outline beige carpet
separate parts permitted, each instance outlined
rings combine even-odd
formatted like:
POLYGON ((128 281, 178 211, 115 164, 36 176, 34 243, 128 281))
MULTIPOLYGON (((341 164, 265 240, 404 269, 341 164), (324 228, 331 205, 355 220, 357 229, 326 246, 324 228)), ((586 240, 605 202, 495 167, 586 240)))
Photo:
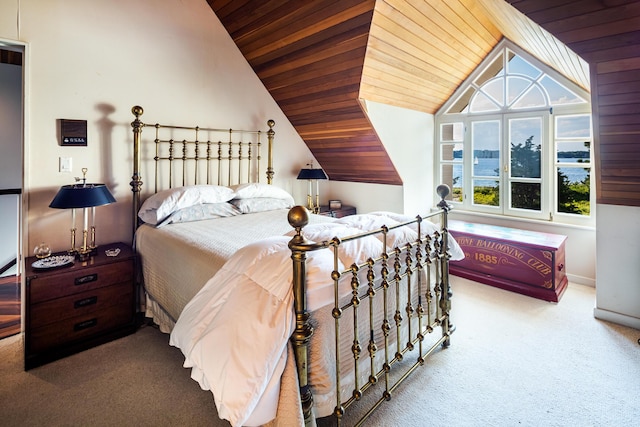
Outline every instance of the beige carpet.
MULTIPOLYGON (((572 284, 559 304, 553 304, 454 277, 453 321, 457 328, 449 349, 439 351, 373 415, 367 425, 377 426, 640 426, 640 331, 596 320, 592 315, 595 297, 594 289, 572 284)), ((26 372, 22 368, 22 341, 20 335, 0 340, 0 426, 229 426, 217 417, 210 392, 201 391, 183 367, 181 351, 167 345, 168 336, 151 327, 144 327, 133 335, 26 372)), ((321 419, 319 426, 330 425, 321 419)))

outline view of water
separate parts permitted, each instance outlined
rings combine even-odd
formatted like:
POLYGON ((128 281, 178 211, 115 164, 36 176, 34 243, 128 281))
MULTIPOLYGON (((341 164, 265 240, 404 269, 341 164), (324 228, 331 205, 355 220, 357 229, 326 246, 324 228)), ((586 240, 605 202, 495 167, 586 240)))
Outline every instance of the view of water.
MULTIPOLYGON (((496 170, 501 166, 498 158, 479 158, 477 164, 474 164, 474 175, 479 176, 497 176, 496 170)), ((569 178, 570 182, 581 182, 587 177, 588 171, 583 168, 565 167, 560 170, 569 178)), ((560 160, 564 163, 577 163, 579 159, 575 158, 565 158, 560 160)), ((454 167, 454 178, 460 177, 462 169, 461 167, 454 167)))

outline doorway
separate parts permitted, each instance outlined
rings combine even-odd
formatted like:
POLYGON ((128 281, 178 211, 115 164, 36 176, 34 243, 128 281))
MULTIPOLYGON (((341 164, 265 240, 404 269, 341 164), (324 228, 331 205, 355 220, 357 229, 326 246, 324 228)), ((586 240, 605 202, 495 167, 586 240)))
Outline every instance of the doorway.
POLYGON ((21 332, 21 269, 22 237, 21 233, 22 215, 23 164, 23 69, 24 47, 0 41, 0 111, 0 148, 1 152, 0 161, 0 224, 0 295, 0 339, 21 332))

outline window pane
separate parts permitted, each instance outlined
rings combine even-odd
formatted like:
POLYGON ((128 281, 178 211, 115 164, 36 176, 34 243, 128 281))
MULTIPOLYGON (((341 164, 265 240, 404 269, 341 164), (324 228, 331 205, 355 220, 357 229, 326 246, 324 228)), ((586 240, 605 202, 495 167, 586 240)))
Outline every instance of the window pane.
POLYGON ((491 97, 498 105, 503 106, 504 104, 504 78, 498 78, 488 83, 482 87, 482 90, 487 93, 487 95, 491 97))
POLYGON ((588 140, 583 142, 557 142, 557 159, 558 163, 590 163, 590 143, 588 140))
POLYGON ((471 104, 471 109, 470 107, 471 112, 479 112, 498 111, 499 109, 498 107, 488 96, 481 92, 477 92, 473 98, 471 104))
POLYGON ((557 191, 557 196, 558 212, 564 213, 577 214, 586 216, 590 215, 590 168, 564 167, 558 168, 557 179, 558 186, 557 191))
POLYGON ((507 105, 509 105, 517 98, 524 93, 527 88, 532 84, 532 81, 521 77, 507 77, 507 105))
POLYGON ((473 177, 496 177, 500 175, 500 121, 496 120, 490 121, 480 121, 472 123, 472 143, 474 160, 473 163, 473 177))
POLYGON ((473 203, 477 205, 494 206, 499 206, 499 182, 496 180, 489 180, 475 179, 473 182, 473 192, 474 194, 473 203))
POLYGON ((546 99, 540 88, 537 86, 532 86, 525 94, 512 105, 512 108, 517 109, 538 107, 542 107, 547 105, 546 99))
POLYGON ((591 139, 591 115, 573 115, 571 116, 556 116, 556 138, 568 138, 591 139))
POLYGON ((540 118, 526 118, 524 119, 513 119, 509 120, 510 153, 511 161, 510 176, 520 178, 541 178, 541 146, 542 122, 540 118))
POLYGON ((511 208, 540 211, 541 207, 541 183, 529 183, 513 182, 511 185, 511 208))
POLYGON ((463 198, 463 169, 462 164, 443 164, 441 167, 441 182, 449 186, 452 191, 446 199, 453 201, 462 202, 463 198))
POLYGON ((442 144, 441 147, 442 152, 441 155, 441 160, 446 161, 462 162, 463 158, 463 143, 457 143, 455 144, 442 144))
POLYGON ((514 54, 509 50, 510 56, 507 67, 507 72, 510 74, 521 74, 529 77, 535 79, 542 74, 541 70, 537 68, 521 57, 514 54))
POLYGON ((496 177, 500 176, 500 160, 497 152, 482 151, 478 153, 479 155, 474 158, 473 173, 474 177, 480 177, 478 176, 489 177, 496 177))
POLYGON ((540 82, 546 91, 549 97, 551 105, 563 105, 581 103, 587 102, 586 101, 547 75, 542 78, 540 82))

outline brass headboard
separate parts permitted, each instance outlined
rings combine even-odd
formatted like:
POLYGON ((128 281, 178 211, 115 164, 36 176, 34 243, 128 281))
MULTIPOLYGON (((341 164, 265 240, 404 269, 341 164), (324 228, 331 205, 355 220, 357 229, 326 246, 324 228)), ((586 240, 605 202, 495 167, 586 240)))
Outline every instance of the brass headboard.
POLYGON ((141 106, 134 106, 131 110, 136 119, 131 123, 133 130, 133 172, 130 184, 133 194, 134 233, 139 223, 137 214, 141 205, 142 176, 141 171, 143 150, 141 136, 143 127, 155 127, 153 157, 148 153, 148 160, 153 161, 154 181, 153 193, 176 186, 199 184, 229 185, 255 182, 260 182, 260 173, 262 141, 262 135, 266 133, 268 149, 266 170, 267 184, 272 184, 273 174, 273 160, 274 120, 268 120, 268 131, 206 128, 197 126, 192 127, 156 124, 152 125, 143 123, 139 117, 145 112, 141 106))

